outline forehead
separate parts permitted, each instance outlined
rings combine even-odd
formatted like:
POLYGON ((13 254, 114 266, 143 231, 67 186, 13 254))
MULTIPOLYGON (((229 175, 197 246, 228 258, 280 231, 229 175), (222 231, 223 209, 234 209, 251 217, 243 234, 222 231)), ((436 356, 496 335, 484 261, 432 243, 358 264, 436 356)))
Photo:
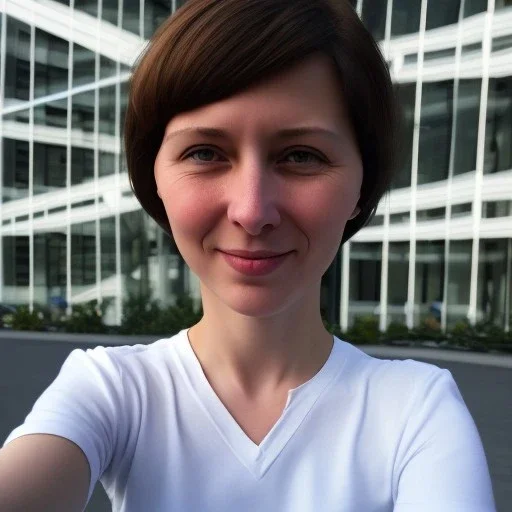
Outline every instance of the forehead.
POLYGON ((252 128, 266 130, 286 126, 316 125, 328 129, 341 131, 350 129, 343 98, 341 83, 332 60, 324 55, 314 55, 282 73, 231 97, 176 116, 168 123, 168 130, 177 130, 205 124, 220 125, 226 128, 232 127, 238 130, 248 130, 252 128))

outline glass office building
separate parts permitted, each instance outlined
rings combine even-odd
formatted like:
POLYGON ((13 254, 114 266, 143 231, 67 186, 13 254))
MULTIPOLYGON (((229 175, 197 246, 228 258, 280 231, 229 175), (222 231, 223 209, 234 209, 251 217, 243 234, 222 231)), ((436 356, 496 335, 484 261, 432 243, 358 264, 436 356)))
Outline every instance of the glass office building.
MULTIPOLYGON (((384 51, 404 110, 404 154, 392 188, 369 225, 345 245, 324 279, 322 299, 325 314, 346 329, 360 315, 377 317, 383 330, 393 321, 415 326, 428 319, 444 328, 466 318, 472 322, 488 320, 509 330, 512 310, 512 1, 504 0, 355 0, 351 2, 384 51)), ((199 300, 198 280, 189 270, 172 242, 144 213, 131 193, 122 152, 122 131, 130 67, 155 29, 183 1, 173 0, 0 0, 0 109, 0 173, 2 197, 0 204, 0 303, 65 307, 95 299, 108 304, 106 323, 120 323, 124 297, 148 292, 166 304, 185 293, 199 300)))

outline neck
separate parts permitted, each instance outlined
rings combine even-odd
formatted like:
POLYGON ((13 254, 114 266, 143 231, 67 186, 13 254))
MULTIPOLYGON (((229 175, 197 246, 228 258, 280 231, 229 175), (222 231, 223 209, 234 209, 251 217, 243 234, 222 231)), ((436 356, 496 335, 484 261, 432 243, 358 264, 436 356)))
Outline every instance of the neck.
POLYGON ((203 305, 204 315, 201 321, 189 330, 189 340, 210 382, 220 378, 243 388, 247 394, 257 394, 281 387, 292 389, 312 378, 320 369, 327 359, 332 348, 332 336, 324 328, 320 313, 319 292, 314 294, 315 299, 305 298, 279 314, 263 318, 250 317, 239 314, 209 295, 207 291, 203 290, 203 305))

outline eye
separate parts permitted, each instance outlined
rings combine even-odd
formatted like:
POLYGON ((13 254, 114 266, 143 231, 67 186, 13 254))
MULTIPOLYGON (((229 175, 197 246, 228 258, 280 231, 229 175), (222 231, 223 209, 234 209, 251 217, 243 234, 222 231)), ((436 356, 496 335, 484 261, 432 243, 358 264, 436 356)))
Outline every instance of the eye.
POLYGON ((295 150, 285 155, 284 161, 296 164, 306 164, 322 162, 324 161, 320 156, 310 151, 304 150, 295 150))
POLYGON ((185 159, 192 160, 198 162, 207 162, 205 163, 211 162, 220 161, 221 159, 218 153, 214 149, 205 147, 203 148, 198 148, 190 152, 185 155, 185 159))

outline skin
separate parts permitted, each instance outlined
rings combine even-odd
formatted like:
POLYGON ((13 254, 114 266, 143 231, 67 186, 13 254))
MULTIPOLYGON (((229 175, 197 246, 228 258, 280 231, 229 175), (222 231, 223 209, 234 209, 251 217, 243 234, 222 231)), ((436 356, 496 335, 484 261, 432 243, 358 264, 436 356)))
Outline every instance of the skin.
POLYGON ((357 215, 363 172, 361 158, 343 100, 333 64, 326 56, 316 54, 278 76, 227 99, 175 116, 168 124, 154 169, 158 192, 164 204, 176 243, 185 260, 201 281, 204 318, 188 331, 190 342, 213 389, 249 438, 258 445, 281 415, 289 391, 312 378, 327 361, 334 339, 324 328, 320 314, 320 280, 335 256, 347 221, 357 215), (267 250, 287 255, 277 269, 265 276, 247 276, 230 267, 222 253, 231 250, 267 250), (305 128, 304 133, 281 132, 305 128))

